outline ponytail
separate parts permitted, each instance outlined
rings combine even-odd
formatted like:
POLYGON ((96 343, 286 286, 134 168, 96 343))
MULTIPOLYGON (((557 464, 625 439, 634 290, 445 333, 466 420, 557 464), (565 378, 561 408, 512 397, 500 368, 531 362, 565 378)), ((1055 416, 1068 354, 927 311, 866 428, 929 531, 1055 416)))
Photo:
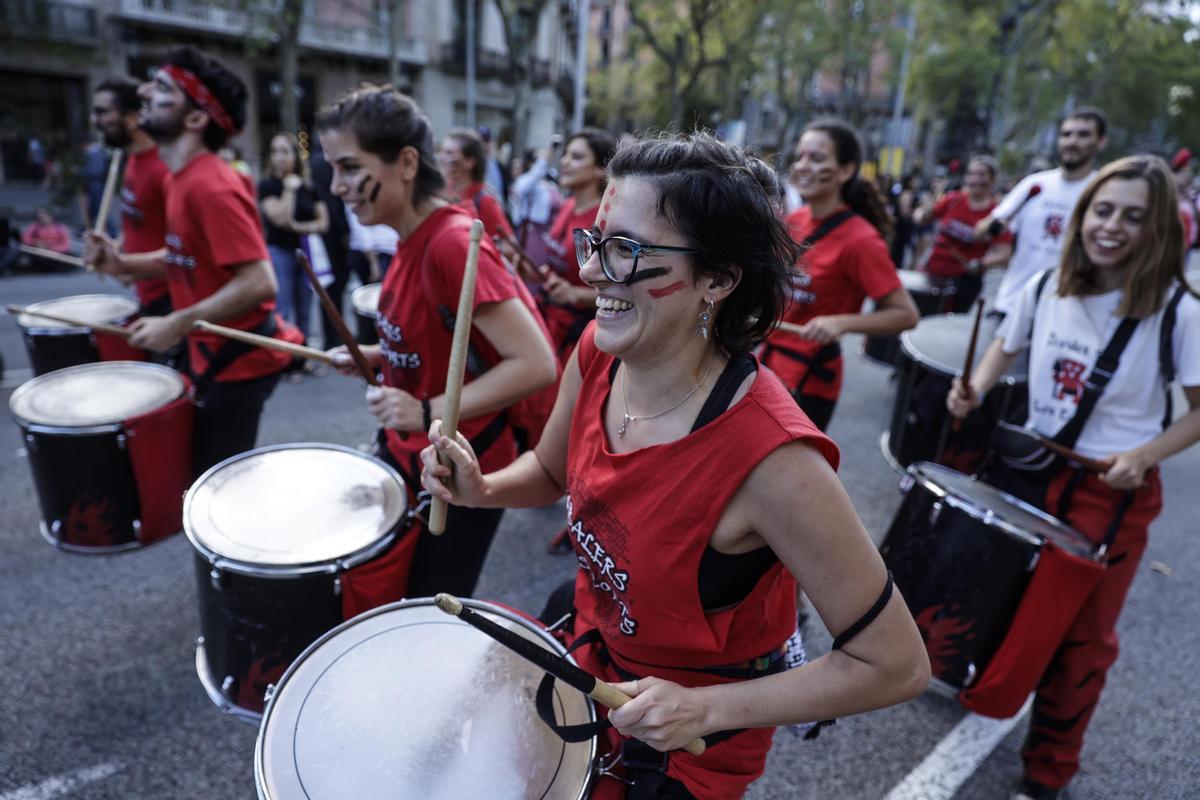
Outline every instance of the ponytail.
POLYGON ((892 232, 892 221, 887 211, 884 199, 873 182, 868 181, 857 174, 842 187, 841 196, 844 202, 856 213, 868 221, 886 241, 892 232))

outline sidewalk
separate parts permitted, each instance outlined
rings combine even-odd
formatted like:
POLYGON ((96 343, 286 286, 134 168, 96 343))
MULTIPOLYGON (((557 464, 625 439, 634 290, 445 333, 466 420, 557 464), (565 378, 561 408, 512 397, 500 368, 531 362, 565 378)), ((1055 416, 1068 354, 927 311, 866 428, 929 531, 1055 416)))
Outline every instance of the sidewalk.
POLYGON ((27 181, 9 181, 0 184, 0 214, 8 214, 12 223, 19 226, 23 226, 34 218, 36 210, 39 206, 49 206, 57 219, 66 224, 74 235, 83 225, 77 201, 68 202, 67 207, 55 206, 52 201, 55 191, 42 189, 40 185, 27 181))

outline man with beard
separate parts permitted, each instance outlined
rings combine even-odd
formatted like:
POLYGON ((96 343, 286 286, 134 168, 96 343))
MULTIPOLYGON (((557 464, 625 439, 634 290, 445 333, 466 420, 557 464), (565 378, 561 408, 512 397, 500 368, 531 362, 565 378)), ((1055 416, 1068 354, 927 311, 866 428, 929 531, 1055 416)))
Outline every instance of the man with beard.
MULTIPOLYGON (((165 252, 165 195, 163 186, 168 173, 152 137, 139 127, 140 102, 137 83, 124 79, 110 79, 100 84, 93 95, 91 120, 108 148, 121 148, 127 155, 121 190, 121 259, 137 256, 142 261, 161 262, 165 252)), ((133 279, 142 316, 164 316, 172 311, 166 279, 160 276, 133 279)), ((89 232, 84 255, 86 261, 94 266, 103 246, 114 252, 118 247, 105 233, 89 232)))
POLYGON ((174 311, 162 316, 144 316, 133 323, 130 344, 161 353, 186 339, 197 407, 194 443, 194 466, 197 473, 254 446, 262 409, 291 358, 284 353, 248 345, 194 329, 195 322, 202 320, 299 343, 300 332, 278 319, 274 309, 275 277, 267 254, 255 200, 243 181, 216 153, 241 128, 245 118, 246 88, 226 67, 188 47, 170 52, 139 91, 142 101, 140 125, 158 145, 160 157, 170 173, 166 181, 166 250, 161 259, 123 257, 105 242, 97 262, 104 271, 129 274, 137 278, 165 275, 174 311))
POLYGON ((1028 278, 1045 270, 1057 267, 1062 251, 1066 226, 1076 203, 1093 174, 1096 157, 1106 144, 1107 119, 1102 111, 1095 107, 1083 106, 1072 111, 1060 121, 1057 145, 1060 168, 1029 174, 975 228, 976 237, 983 239, 996 236, 1007 226, 1016 237, 1015 249, 1007 244, 998 247, 1010 249, 1012 254, 995 302, 995 310, 1005 315, 1012 308, 1028 278))

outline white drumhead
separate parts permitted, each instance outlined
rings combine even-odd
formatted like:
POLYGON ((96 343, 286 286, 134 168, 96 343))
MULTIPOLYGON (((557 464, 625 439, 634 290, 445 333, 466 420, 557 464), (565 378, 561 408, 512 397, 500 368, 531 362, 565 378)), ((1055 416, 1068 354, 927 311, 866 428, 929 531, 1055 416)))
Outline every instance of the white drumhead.
MULTIPOLYGON (((469 625, 436 609, 429 598, 390 605, 351 620, 323 637, 298 658, 284 675, 265 711, 256 748, 256 778, 260 797, 272 800, 359 800, 496 798, 500 800, 577 800, 586 794, 596 742, 565 744, 537 717, 533 698, 544 673, 469 625)), ((464 603, 487 617, 562 655, 559 643, 524 619, 496 606, 469 600, 464 603)), ((559 682, 554 695, 558 723, 581 724, 595 719, 589 698, 559 682)))
POLYGON ((1093 558, 1095 549, 1080 533, 1051 516, 1015 497, 953 469, 930 462, 920 462, 909 469, 919 480, 939 494, 950 494, 975 511, 978 517, 992 516, 1044 541, 1052 541, 1061 548, 1084 558, 1093 558))
MULTIPOLYGON (((957 376, 963 368, 974 322, 974 314, 937 314, 922 317, 915 328, 901 333, 901 348, 907 356, 945 375, 957 376)), ((981 322, 976 348, 974 365, 978 365, 995 337, 998 326, 996 319, 985 316, 981 322)), ((1027 379, 1028 357, 1023 352, 1004 373, 1004 378, 1012 382, 1024 383, 1027 379)))
POLYGON ((361 286, 352 293, 351 299, 354 309, 359 313, 372 318, 377 312, 382 283, 373 283, 361 286))
POLYGON ((141 362, 111 361, 72 366, 39 376, 20 386, 10 397, 10 412, 20 421, 38 425, 71 428, 79 428, 115 424, 144 414, 169 403, 184 394, 185 384, 177 372, 165 366, 141 362))
POLYGON ((403 517, 407 501, 406 490, 398 474, 382 462, 356 450, 322 443, 265 447, 228 459, 202 475, 187 493, 182 521, 188 537, 199 547, 231 561, 273 567, 321 564, 348 558, 375 545, 391 533, 403 517))
POLYGON ((901 269, 903 270, 896 270, 903 287, 910 292, 920 292, 929 293, 933 291, 932 283, 927 273, 914 270, 901 269))
MULTIPOLYGON (((94 294, 67 297, 40 302, 25 306, 30 311, 41 311, 74 319, 87 323, 117 323, 133 315, 139 308, 137 301, 124 296, 104 294, 94 294)), ((69 324, 44 318, 31 313, 24 313, 18 316, 18 324, 24 328, 73 328, 69 324)))

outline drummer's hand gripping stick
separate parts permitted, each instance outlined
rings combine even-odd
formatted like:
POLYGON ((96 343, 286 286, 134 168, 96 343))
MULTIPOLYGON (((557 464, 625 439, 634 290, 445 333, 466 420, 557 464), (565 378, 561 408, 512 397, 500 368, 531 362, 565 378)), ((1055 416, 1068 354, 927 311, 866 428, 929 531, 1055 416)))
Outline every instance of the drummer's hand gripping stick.
MULTIPOLYGON (((594 700, 609 709, 619 708, 633 698, 610 684, 600 680, 540 645, 494 622, 466 607, 454 596, 440 592, 434 599, 438 608, 448 614, 456 616, 553 676, 589 696, 594 700)), ((681 749, 698 756, 704 753, 706 745, 702 738, 695 738, 681 749)))

